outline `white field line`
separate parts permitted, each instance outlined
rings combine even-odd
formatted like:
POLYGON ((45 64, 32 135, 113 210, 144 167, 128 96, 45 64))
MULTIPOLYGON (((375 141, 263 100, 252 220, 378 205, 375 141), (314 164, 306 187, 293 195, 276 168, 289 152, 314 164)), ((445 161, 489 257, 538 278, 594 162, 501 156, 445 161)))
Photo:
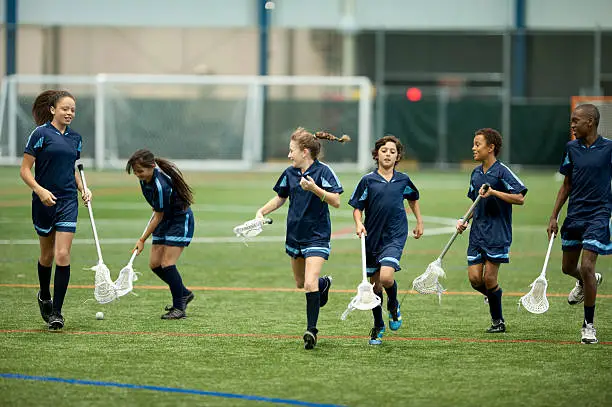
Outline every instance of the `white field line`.
MULTIPOLYGON (((242 244, 242 238, 234 237, 221 236, 223 237, 199 237, 193 238, 191 243, 200 244, 208 244, 235 243, 242 244)), ((445 234, 451 234, 455 231, 455 227, 450 227, 430 228, 425 230, 424 236, 431 236, 445 234)), ((0 240, 0 245, 39 245, 38 239, 21 239, 19 240, 0 240)), ((285 236, 260 236, 248 241, 249 243, 270 242, 285 242, 285 236)), ((100 239, 100 245, 130 244, 134 244, 134 238, 118 238, 116 239, 100 239)), ((358 239, 352 230, 351 232, 332 235, 332 241, 337 240, 343 240, 358 239)), ((94 239, 73 239, 73 245, 94 245, 94 239)))

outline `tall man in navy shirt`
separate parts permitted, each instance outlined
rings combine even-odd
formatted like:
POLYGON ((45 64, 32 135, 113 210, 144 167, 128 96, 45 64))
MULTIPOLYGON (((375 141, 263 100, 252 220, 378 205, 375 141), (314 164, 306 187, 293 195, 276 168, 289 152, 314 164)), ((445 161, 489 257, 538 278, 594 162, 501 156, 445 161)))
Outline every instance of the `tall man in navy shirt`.
POLYGON ((593 324, 597 289, 602 280, 601 274, 594 272, 598 254, 606 255, 612 253, 612 245, 610 241, 610 205, 612 201, 611 183, 612 177, 612 141, 597 134, 600 114, 596 106, 589 104, 579 105, 572 113, 571 120, 572 132, 576 139, 567 143, 559 172, 565 177, 557 195, 547 231, 550 239, 551 234, 558 232, 558 215, 569 196, 566 218, 561 229, 563 257, 562 264, 562 272, 577 279, 576 285, 569 295, 568 300, 570 304, 584 303, 584 316, 581 342, 585 344, 594 344, 598 342, 593 324), (578 268, 581 251, 582 259, 578 268))

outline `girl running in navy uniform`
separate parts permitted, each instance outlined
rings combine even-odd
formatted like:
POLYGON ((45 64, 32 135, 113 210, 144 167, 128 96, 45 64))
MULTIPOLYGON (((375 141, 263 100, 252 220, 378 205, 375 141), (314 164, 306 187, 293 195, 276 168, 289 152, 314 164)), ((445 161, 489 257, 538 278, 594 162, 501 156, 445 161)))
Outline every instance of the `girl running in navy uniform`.
POLYGON ((290 203, 288 212, 285 248, 291 259, 292 268, 297 287, 305 289, 307 306, 307 329, 303 337, 305 349, 313 349, 316 343, 318 331, 316 327, 320 308, 327 303, 329 290, 332 280, 329 276, 319 277, 324 261, 328 259, 330 251, 331 225, 328 205, 338 208, 340 204, 340 195, 343 191, 340 181, 332 169, 318 160, 321 149, 320 139, 343 142, 351 140, 347 135, 339 138, 324 132, 310 133, 299 127, 291 136, 288 158, 293 162, 281 175, 273 189, 278 194, 257 211, 256 217, 261 218, 279 208, 289 199, 290 203))
MULTIPOLYGON (((474 159, 482 163, 472 171, 468 196, 473 202, 479 193, 482 197, 480 202, 475 208, 472 216, 473 222, 470 232, 467 254, 469 280, 473 288, 487 297, 492 323, 486 332, 491 333, 501 333, 506 331, 505 321, 502 312, 502 290, 498 283, 498 272, 501 263, 509 263, 509 251, 512 240, 512 205, 523 205, 527 189, 521 180, 506 166, 497 160, 497 156, 502 146, 502 138, 499 132, 489 127, 476 131, 472 149, 474 159), (490 184, 489 188, 485 191, 483 184, 490 184)), ((469 219, 458 219, 457 229, 461 234, 467 227, 469 219)))
POLYGON ((568 302, 572 305, 584 302, 584 314, 581 343, 594 344, 598 342, 594 325, 594 318, 597 289, 602 280, 602 274, 594 272, 598 256, 612 254, 612 244, 610 240, 610 207, 612 196, 610 185, 612 178, 612 141, 599 135, 597 131, 600 118, 599 110, 593 104, 585 104, 577 107, 573 112, 571 118, 571 129, 576 139, 567 143, 559 172, 565 176, 564 181, 559 190, 549 222, 548 230, 549 238, 552 233, 558 233, 558 216, 565 202, 569 198, 566 217, 561 230, 563 256, 562 263, 562 272, 577 279, 576 284, 568 296, 568 302))
POLYGON ((194 233, 194 218, 190 206, 193 202, 192 190, 185 181, 179 169, 171 162, 162 158, 156 158, 150 150, 142 149, 137 151, 129 158, 126 167, 128 174, 132 171, 139 180, 143 195, 154 211, 154 215, 146 230, 136 244, 135 249, 140 253, 144 247, 144 243, 149 236, 153 235, 149 265, 152 271, 162 280, 169 285, 172 297, 172 305, 165 308, 167 312, 160 317, 164 319, 180 319, 186 317, 186 305, 193 300, 194 294, 184 286, 180 273, 177 269, 176 264, 185 247, 189 246, 194 233))
MULTIPOLYGON (((357 236, 366 235, 366 270, 371 282, 374 286, 374 293, 383 299, 383 286, 388 295, 387 306, 389 313, 389 326, 391 330, 398 330, 403 323, 397 296, 397 284, 394 277, 395 272, 401 270, 400 261, 408 234, 408 224, 403 200, 406 199, 416 218, 417 225, 413 230, 413 235, 417 239, 423 235, 423 223, 418 202, 419 192, 408 176, 394 169, 403 156, 403 146, 397 137, 389 135, 376 141, 372 156, 377 164, 377 169, 363 176, 348 202, 354 209, 353 214, 357 236), (361 221, 365 211, 365 224, 361 221)), ((373 309, 374 326, 371 330, 369 344, 380 345, 385 328, 381 305, 373 309)))
POLYGON ((38 265, 38 274, 40 289, 37 296, 41 316, 51 330, 63 329, 64 319, 61 313, 70 278, 70 259, 71 247, 76 227, 78 213, 77 188, 81 193, 81 197, 86 204, 91 200, 91 191, 83 188, 80 177, 76 176, 75 163, 80 157, 82 146, 82 137, 69 127, 75 116, 75 98, 67 91, 48 90, 38 95, 33 104, 32 113, 38 127, 32 132, 26 144, 20 171, 21 178, 32 190, 32 218, 35 230, 39 236, 40 254, 38 265), (53 260, 56 264, 53 297, 50 292, 50 284, 53 260), (32 168, 35 164, 35 175, 32 174, 32 168))

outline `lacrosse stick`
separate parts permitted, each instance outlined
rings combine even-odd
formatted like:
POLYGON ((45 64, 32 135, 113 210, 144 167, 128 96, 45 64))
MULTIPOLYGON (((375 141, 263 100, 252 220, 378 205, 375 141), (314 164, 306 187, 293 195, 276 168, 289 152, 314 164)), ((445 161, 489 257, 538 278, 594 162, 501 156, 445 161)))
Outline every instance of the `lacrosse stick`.
MULTIPOLYGON (((97 231, 94 220, 92 206, 91 202, 88 202, 88 210, 98 257, 98 264, 89 269, 95 271, 95 280, 94 296, 97 301, 101 304, 109 303, 116 299, 117 295, 113 281, 112 281, 108 267, 104 264, 97 231)), ((87 186, 82 164, 77 165, 83 185, 83 188, 87 188, 87 186)))
MULTIPOLYGON (((138 280, 137 274, 133 271, 133 263, 138 253, 136 249, 135 249, 132 254, 130 259, 127 265, 121 270, 117 279, 114 283, 117 291, 117 297, 123 296, 129 293, 133 290, 133 282, 138 280)), ((147 229, 150 223, 153 218, 154 214, 153 214, 147 223, 143 232, 144 233, 147 229)))
MULTIPOLYGON (((437 294, 438 296, 439 302, 441 302, 441 295, 445 290, 439 281, 439 279, 445 277, 445 273, 442 267, 442 260, 459 234, 459 230, 456 230, 442 251, 440 255, 436 260, 429 264, 425 272, 413 280, 413 289, 421 294, 437 294)), ((462 219, 467 220, 472 214, 476 206, 482 197, 479 193, 478 195, 462 219)), ((484 184, 485 193, 488 190, 489 186, 488 184, 484 184)))
POLYGON ((363 232, 360 237, 361 243, 362 271, 362 281, 357 288, 357 295, 351 299, 346 309, 341 316, 341 320, 345 320, 350 312, 356 309, 363 310, 370 310, 380 305, 381 303, 381 298, 374 293, 372 284, 367 280, 366 263, 366 254, 365 235, 363 232))
POLYGON ((521 303, 526 310, 535 314, 541 314, 547 311, 549 307, 549 303, 546 296, 547 285, 546 272, 549 259, 555 236, 552 232, 543 267, 540 274, 530 286, 531 290, 525 295, 520 298, 519 307, 520 308, 521 303))
POLYGON ((241 237, 245 245, 247 240, 256 236, 260 234, 263 230, 263 224, 272 224, 273 220, 269 218, 256 218, 245 222, 233 228, 233 233, 235 233, 237 237, 241 237))

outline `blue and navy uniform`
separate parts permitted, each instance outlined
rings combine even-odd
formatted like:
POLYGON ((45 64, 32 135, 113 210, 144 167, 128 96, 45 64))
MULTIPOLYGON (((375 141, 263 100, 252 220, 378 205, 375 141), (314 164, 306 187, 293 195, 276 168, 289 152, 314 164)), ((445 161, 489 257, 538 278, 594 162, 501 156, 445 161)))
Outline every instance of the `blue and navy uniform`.
MULTIPOLYGON (((512 205, 496 197, 490 196, 481 200, 474 210, 470 232, 467 256, 468 265, 481 264, 487 260, 494 263, 509 263, 509 251, 512 240, 512 205)), ((473 202, 477 197, 479 190, 483 184, 487 183, 495 190, 511 194, 527 194, 527 188, 519 178, 505 165, 497 160, 484 174, 482 164, 474 169, 471 175, 470 186, 467 195, 473 202)))
POLYGON ((43 204, 35 193, 32 194, 32 219, 37 234, 41 236, 48 236, 54 231, 75 233, 78 214, 78 208, 77 189, 75 177, 75 163, 80 157, 82 146, 82 137, 68 126, 63 134, 49 122, 37 127, 28 138, 24 152, 35 157, 35 179, 38 184, 49 191, 57 198, 55 205, 48 207, 43 204))
POLYGON ((611 181, 612 177, 612 140, 599 136, 589 148, 579 139, 573 140, 567 143, 559 172, 572 180, 566 217, 561 229, 562 247, 563 251, 577 250, 584 248, 600 254, 612 254, 612 245, 610 241, 610 217, 612 201, 611 181))
POLYGON ((301 178, 309 176, 313 179, 316 185, 328 192, 341 194, 343 189, 339 179, 329 166, 315 159, 311 166, 302 174, 301 170, 292 166, 285 169, 277 181, 273 189, 280 198, 289 198, 289 205, 286 229, 286 253, 294 258, 315 256, 327 259, 330 253, 331 223, 328 205, 312 192, 303 190, 299 183, 301 178))
POLYGON ((364 225, 367 232, 366 241, 366 268, 368 275, 372 275, 379 270, 382 265, 392 267, 397 271, 401 270, 400 263, 401 256, 408 234, 408 223, 403 200, 414 201, 419 200, 419 192, 407 174, 395 170, 389 182, 376 171, 367 174, 360 180, 349 201, 349 205, 366 213, 364 225))
POLYGON ((190 207, 181 199, 173 188, 172 179, 166 174, 158 168, 155 168, 150 182, 140 181, 141 189, 144 196, 155 212, 163 212, 163 219, 153 232, 152 244, 171 246, 186 247, 189 245, 193 237, 195 227, 193 213, 190 207))

